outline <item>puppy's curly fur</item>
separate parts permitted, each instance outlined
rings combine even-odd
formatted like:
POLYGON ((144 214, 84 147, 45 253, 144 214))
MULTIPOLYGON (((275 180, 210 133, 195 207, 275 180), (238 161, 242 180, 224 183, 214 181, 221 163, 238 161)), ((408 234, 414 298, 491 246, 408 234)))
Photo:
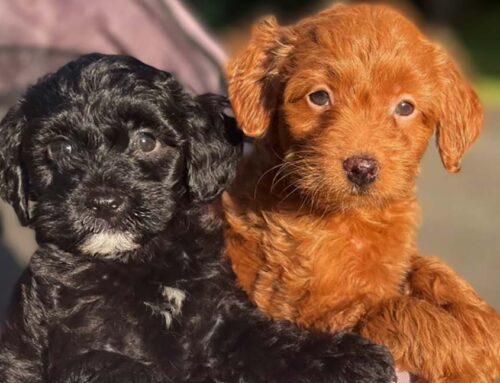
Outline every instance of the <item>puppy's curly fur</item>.
POLYGON ((500 374, 500 318, 496 311, 479 298, 472 287, 439 259, 419 256, 416 249, 419 208, 414 189, 420 162, 432 133, 436 130, 438 146, 444 166, 453 173, 459 169, 461 158, 480 133, 483 115, 478 98, 450 58, 438 47, 427 40, 414 25, 390 8, 371 5, 338 5, 288 27, 280 27, 272 17, 256 26, 249 44, 228 66, 229 92, 238 122, 248 135, 257 137, 255 151, 243 162, 236 180, 225 197, 228 252, 241 285, 260 308, 274 317, 291 320, 311 328, 334 331, 352 329, 388 346, 401 369, 412 371, 433 382, 491 382, 500 374), (363 182, 362 169, 350 167, 357 161, 369 170, 363 182))
POLYGON ((394 375, 391 357, 385 348, 354 334, 324 334, 305 331, 285 322, 272 322, 255 308, 237 286, 228 262, 222 260, 223 234, 212 202, 233 176, 241 148, 241 134, 234 127, 234 121, 223 114, 228 102, 220 96, 208 95, 191 98, 170 75, 128 57, 93 54, 73 61, 34 85, 4 119, 0 128, 3 140, 0 146, 1 196, 12 204, 23 223, 34 227, 40 245, 20 283, 7 323, 0 334, 0 379, 1 383, 222 382, 391 382, 394 375))

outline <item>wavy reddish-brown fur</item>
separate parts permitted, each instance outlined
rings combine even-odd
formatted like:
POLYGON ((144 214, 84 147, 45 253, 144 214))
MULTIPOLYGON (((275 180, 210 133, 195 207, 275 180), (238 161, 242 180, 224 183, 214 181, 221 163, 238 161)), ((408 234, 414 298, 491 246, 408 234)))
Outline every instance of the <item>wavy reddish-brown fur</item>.
POLYGON ((257 137, 254 151, 242 161, 237 179, 224 198, 227 226, 226 235, 228 252, 241 285, 258 306, 273 317, 291 320, 308 327, 331 331, 346 329, 356 331, 388 346, 394 355, 400 368, 411 371, 430 382, 493 382, 500 372, 500 316, 478 296, 472 287, 439 259, 419 256, 415 247, 420 208, 415 195, 415 179, 428 142, 434 131, 444 167, 453 172, 459 171, 461 158, 480 133, 483 117, 479 100, 454 63, 440 48, 426 40, 413 24, 391 9, 381 6, 336 6, 289 27, 280 27, 272 17, 258 24, 247 47, 228 65, 229 91, 238 122, 246 134, 257 137), (379 179, 364 193, 353 190, 342 168, 343 159, 358 154, 373 156, 380 162, 379 179), (305 97, 316 89, 329 89, 333 106, 322 112, 310 107, 305 97), (418 108, 412 118, 402 119, 391 114, 396 101, 410 97, 418 108))

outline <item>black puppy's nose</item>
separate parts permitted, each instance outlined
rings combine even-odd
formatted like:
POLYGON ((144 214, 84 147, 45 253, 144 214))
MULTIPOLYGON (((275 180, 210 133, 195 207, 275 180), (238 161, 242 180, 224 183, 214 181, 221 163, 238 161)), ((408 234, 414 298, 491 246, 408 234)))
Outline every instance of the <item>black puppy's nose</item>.
POLYGON ((124 197, 116 193, 110 192, 102 193, 91 193, 88 197, 86 203, 87 207, 95 212, 100 215, 110 215, 117 211, 121 208, 125 201, 124 197))
POLYGON ((343 163, 343 167, 347 175, 347 177, 351 182, 360 187, 369 185, 376 180, 379 171, 378 162, 374 159, 370 157, 362 156, 354 156, 346 159, 343 163))

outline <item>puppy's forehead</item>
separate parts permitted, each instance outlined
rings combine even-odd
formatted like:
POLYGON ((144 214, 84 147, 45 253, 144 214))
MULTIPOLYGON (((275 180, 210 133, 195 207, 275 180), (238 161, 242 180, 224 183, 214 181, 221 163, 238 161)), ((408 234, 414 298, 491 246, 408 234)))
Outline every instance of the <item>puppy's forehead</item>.
POLYGON ((116 102, 110 103, 108 99, 99 100, 97 98, 95 103, 88 103, 84 102, 72 103, 69 102, 58 110, 46 115, 42 118, 34 118, 30 120, 30 126, 39 133, 64 133, 82 129, 92 132, 98 132, 111 126, 116 128, 120 127, 127 129, 143 125, 151 128, 155 128, 165 122, 167 116, 160 116, 157 110, 148 106, 146 103, 139 103, 132 105, 126 102, 116 102))
POLYGON ((433 47, 410 21, 391 9, 385 7, 361 6, 347 7, 339 6, 325 12, 297 26, 301 40, 296 46, 295 75, 308 81, 302 82, 316 86, 322 83, 337 86, 346 86, 350 91, 357 92, 365 87, 372 92, 389 95, 401 92, 422 94, 426 96, 432 92, 428 79, 432 66, 429 61, 433 56, 433 47))
POLYGON ((29 88, 24 98, 24 110, 27 119, 38 119, 51 118, 59 113, 63 114, 70 110, 82 116, 100 115, 104 116, 112 114, 114 109, 120 109, 121 112, 134 109, 139 104, 155 107, 163 106, 169 108, 182 109, 182 104, 188 98, 181 86, 170 73, 158 70, 129 57, 93 55, 87 55, 67 64, 54 73, 42 78, 38 83, 29 88))
POLYGON ((392 9, 382 6, 371 6, 360 5, 347 7, 341 6, 334 7, 322 13, 317 18, 312 18, 297 26, 299 35, 303 41, 298 45, 300 51, 317 48, 321 49, 331 57, 339 60, 344 57, 356 57, 362 60, 367 61, 378 56, 383 56, 399 58, 403 55, 415 57, 421 56, 425 52, 427 44, 424 37, 413 23, 392 9))
POLYGON ((111 130, 117 131, 136 130, 143 128, 168 134, 170 130, 180 125, 184 119, 185 109, 173 100, 168 100, 168 94, 160 97, 156 94, 148 94, 143 88, 138 91, 129 93, 124 96, 116 95, 110 98, 110 93, 113 89, 102 91, 93 90, 86 94, 81 93, 76 97, 66 96, 57 106, 51 105, 46 112, 41 113, 42 117, 35 117, 30 120, 29 127, 36 136, 45 136, 82 134, 91 135, 104 135, 111 130))

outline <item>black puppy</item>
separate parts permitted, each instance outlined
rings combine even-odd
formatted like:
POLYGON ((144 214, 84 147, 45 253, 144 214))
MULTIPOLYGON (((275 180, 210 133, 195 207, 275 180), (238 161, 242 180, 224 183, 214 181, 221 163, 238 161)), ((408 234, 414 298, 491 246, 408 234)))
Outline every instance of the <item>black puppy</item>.
POLYGON ((240 151, 241 137, 221 111, 228 105, 222 97, 208 95, 191 98, 171 76, 128 57, 95 55, 81 57, 39 81, 7 115, 0 126, 0 194, 13 206, 22 222, 34 228, 40 246, 22 280, 0 339, 0 383, 67 382, 239 382, 390 382, 393 378, 392 359, 385 349, 353 334, 330 335, 307 332, 284 322, 272 322, 259 313, 236 287, 229 263, 224 259, 221 227, 211 203, 232 178, 240 151))

